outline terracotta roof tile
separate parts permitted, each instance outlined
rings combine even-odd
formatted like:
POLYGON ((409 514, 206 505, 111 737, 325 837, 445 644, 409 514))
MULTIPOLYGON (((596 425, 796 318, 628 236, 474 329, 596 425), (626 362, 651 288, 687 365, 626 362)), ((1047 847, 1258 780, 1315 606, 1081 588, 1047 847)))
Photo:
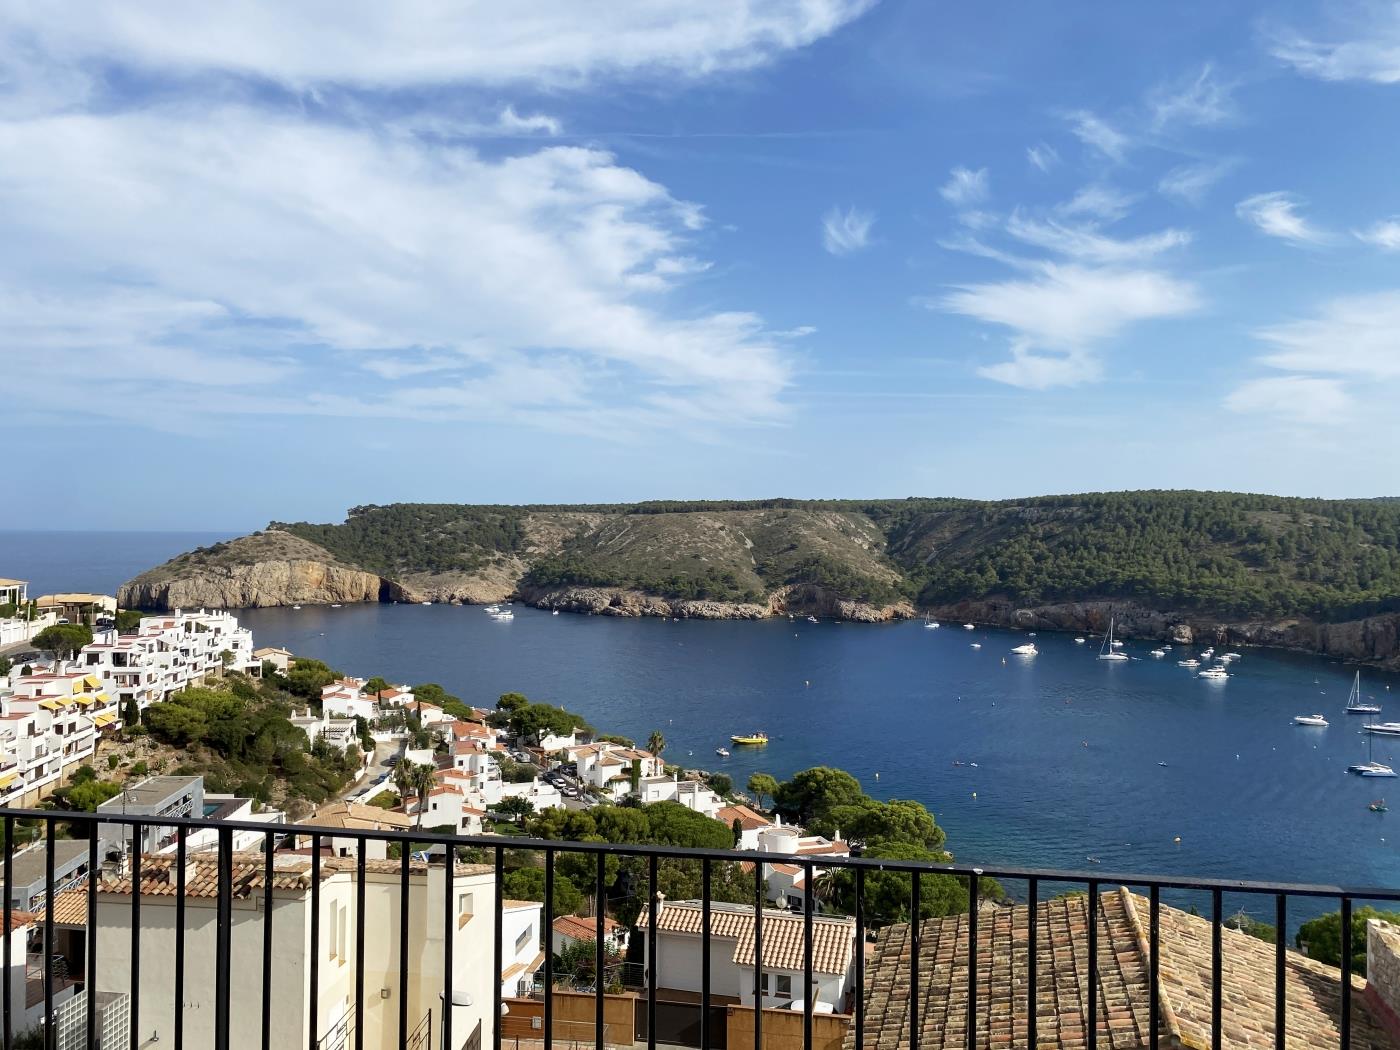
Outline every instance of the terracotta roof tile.
MULTIPOLYGON (((804 962, 803 916, 766 908, 763 913, 763 964, 765 969, 802 970, 804 962)), ((854 944, 854 920, 846 917, 813 916, 813 968, 817 973, 844 974, 852 963, 854 944)), ((737 965, 753 967, 755 918, 753 908, 716 902, 711 905, 710 937, 735 941, 731 960, 737 965)), ((700 936, 702 930, 701 904, 696 901, 667 901, 661 911, 657 930, 700 936)), ((644 908, 636 923, 639 930, 649 928, 650 908, 644 908)))
MULTIPOLYGON (((569 937, 576 940, 594 940, 596 936, 596 917, 583 917, 567 915, 557 917, 552 924, 556 934, 569 937)), ((608 917, 604 917, 604 936, 613 935, 622 925, 608 917)))

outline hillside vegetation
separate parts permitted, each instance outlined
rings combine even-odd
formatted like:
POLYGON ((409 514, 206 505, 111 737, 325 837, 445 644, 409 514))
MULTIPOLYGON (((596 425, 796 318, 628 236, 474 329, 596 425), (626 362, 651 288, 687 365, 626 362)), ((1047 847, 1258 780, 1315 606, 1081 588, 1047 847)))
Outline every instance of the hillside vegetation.
MULTIPOLYGON (((261 535, 324 551, 329 561, 373 572, 392 582, 410 574, 472 573, 494 565, 523 587, 542 589, 576 586, 631 589, 665 597, 760 603, 784 587, 817 587, 831 595, 883 606, 907 598, 930 607, 966 600, 1002 599, 1026 605, 1097 599, 1128 599, 1156 608, 1235 618, 1306 617, 1330 622, 1400 609, 1400 502, 1390 499, 1329 501, 1228 493, 1145 491, 990 501, 935 499, 848 501, 653 502, 630 505, 483 506, 425 503, 356 507, 343 524, 274 523, 261 535)), ((223 549, 177 559, 161 569, 170 572, 240 554, 237 540, 223 549)))

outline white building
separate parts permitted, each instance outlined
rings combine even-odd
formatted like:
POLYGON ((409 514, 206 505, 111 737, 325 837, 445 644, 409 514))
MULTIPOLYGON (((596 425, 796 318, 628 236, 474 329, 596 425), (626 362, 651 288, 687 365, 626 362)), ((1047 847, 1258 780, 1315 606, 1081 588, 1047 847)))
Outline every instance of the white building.
POLYGON ((610 797, 621 798, 630 793, 634 769, 639 780, 664 776, 664 765, 660 759, 643 749, 632 748, 606 741, 593 744, 564 748, 564 752, 576 765, 580 781, 610 797))
MULTIPOLYGON (((819 835, 804 836, 798 827, 790 825, 772 825, 757 832, 757 850, 761 852, 815 857, 832 856, 849 857, 849 844, 842 840, 831 840, 819 835)), ((807 887, 805 866, 787 861, 762 864, 762 876, 766 882, 768 899, 782 906, 799 909, 804 906, 807 887)), ((819 877, 828 869, 814 863, 812 873, 814 879, 819 877)))
POLYGON ((78 766, 92 762, 98 733, 118 726, 116 705, 98 677, 75 671, 43 671, 25 676, 19 667, 0 680, 0 804, 12 806, 31 805, 54 790, 78 766))
MULTIPOLYGON (((597 938, 597 918, 566 915, 557 917, 553 923, 554 940, 553 944, 556 955, 577 943, 594 943, 597 938)), ((604 915, 603 924, 604 945, 625 956, 629 941, 629 932, 627 927, 604 915)))
MULTIPOLYGON (((755 962, 754 937, 757 920, 751 906, 711 902, 710 990, 713 994, 734 997, 743 1005, 754 1006, 755 962)), ((661 901, 656 906, 656 960, 650 971, 657 973, 667 989, 698 995, 702 989, 702 906, 700 901, 661 901)), ((789 912, 766 909, 762 917, 763 1008, 799 1007, 804 991, 804 917, 789 912)), ((855 921, 850 917, 813 916, 813 1012, 847 1012, 853 977, 855 921)), ((651 908, 644 908, 636 925, 640 934, 652 924, 651 908)))
POLYGON ((502 903, 502 951, 501 996, 507 998, 529 995, 536 973, 544 964, 542 925, 543 904, 539 902, 506 899, 502 903))
MULTIPOLYGON (((490 1039, 494 983, 504 976, 492 974, 494 927, 494 878, 490 867, 456 865, 451 890, 453 919, 445 932, 446 874, 442 864, 410 863, 408 955, 400 957, 400 862, 366 860, 363 1030, 366 1047, 399 1045, 400 977, 407 975, 407 1019, 411 1032, 430 1014, 435 1043, 442 1026, 444 932, 453 940, 452 1047, 480 1046, 490 1039)), ((308 962, 315 951, 319 962, 315 1046, 340 1048, 347 1022, 353 1017, 356 993, 356 863, 329 857, 321 858, 319 945, 311 947, 310 856, 278 854, 273 884, 271 1024, 279 1039, 305 1042, 310 1027, 311 993, 308 962)), ((264 857, 242 854, 235 856, 229 971, 231 984, 230 1044, 239 1047, 259 1045, 262 1008, 264 857)), ((143 859, 141 926, 141 1020, 154 1041, 173 1039, 175 899, 171 890, 177 876, 168 857, 143 859)), ((216 863, 205 855, 191 859, 186 884, 184 1037, 189 1046, 213 1045, 218 932, 216 863)), ((131 939, 131 880, 102 880, 97 893, 99 991, 128 992, 131 939)), ((512 933, 518 921, 503 927, 512 933)))
POLYGON ((376 700, 363 692, 364 679, 344 678, 323 687, 321 699, 323 712, 329 716, 353 719, 357 717, 370 721, 377 717, 379 712, 376 700))

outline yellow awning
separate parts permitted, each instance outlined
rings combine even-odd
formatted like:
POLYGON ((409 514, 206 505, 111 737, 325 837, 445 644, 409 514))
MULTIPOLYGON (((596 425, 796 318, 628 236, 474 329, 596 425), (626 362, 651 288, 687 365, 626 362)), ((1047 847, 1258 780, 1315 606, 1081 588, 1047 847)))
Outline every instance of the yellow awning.
POLYGON ((51 711, 60 711, 64 709, 65 705, 62 701, 52 699, 39 700, 38 706, 51 711))
POLYGON ((0 775, 0 790, 7 788, 17 780, 19 775, 16 771, 6 774, 0 775))
POLYGON ((93 717, 92 721, 95 727, 104 728, 116 721, 116 716, 109 713, 102 713, 93 717))
POLYGON ((88 707, 96 704, 100 705, 109 702, 109 699, 105 693, 99 693, 97 694, 89 694, 75 698, 74 702, 83 707, 88 707))
POLYGON ((82 680, 93 689, 101 689, 103 684, 101 679, 95 675, 89 674, 82 680))

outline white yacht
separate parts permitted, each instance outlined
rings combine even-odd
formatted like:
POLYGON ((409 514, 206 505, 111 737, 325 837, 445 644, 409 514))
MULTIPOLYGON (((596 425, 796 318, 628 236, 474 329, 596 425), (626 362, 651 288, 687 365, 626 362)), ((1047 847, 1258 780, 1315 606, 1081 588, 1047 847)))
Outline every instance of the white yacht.
POLYGON ((975 630, 975 625, 971 623, 965 623, 962 627, 966 630, 975 630))
POLYGON ((1179 667, 1194 668, 1199 666, 1199 661, 1193 658, 1189 658, 1185 660, 1180 660, 1176 663, 1179 667))
POLYGON ((1379 722, 1369 724, 1363 727, 1364 731, 1376 734, 1394 736, 1400 736, 1400 722, 1379 722))
POLYGON ((1025 643, 1012 648, 1010 652, 1015 655, 1024 656, 1037 656, 1038 650, 1034 643, 1025 643))
POLYGON ((1208 648, 1199 654, 1201 659, 1210 659, 1214 654, 1214 648, 1208 648))
POLYGON ((1158 647, 1157 649, 1151 650, 1149 655, 1155 658, 1162 658, 1166 656, 1166 650, 1158 647))
POLYGON ((926 621, 924 625, 925 629, 935 629, 939 628, 940 624, 935 621, 926 621))
POLYGON ((1354 764, 1347 767, 1347 772, 1366 777, 1396 777, 1394 770, 1389 766, 1376 761, 1373 754, 1374 735, 1367 734, 1367 762, 1354 764))
POLYGON ((977 643, 973 642, 970 647, 973 649, 978 649, 982 648, 981 643, 977 643))
POLYGON ((1126 661, 1130 658, 1125 654, 1116 650, 1122 646, 1122 642, 1116 642, 1113 637, 1114 621, 1111 617, 1109 627, 1097 659, 1103 661, 1126 661))
POLYGON ((1213 666, 1199 672, 1197 676, 1199 678, 1222 680, 1230 677, 1228 673, 1224 668, 1217 666, 1213 666))
POLYGON ((1232 652, 1228 652, 1219 656, 1218 659, 1224 662, 1232 662, 1240 658, 1240 654, 1232 652))
POLYGON ((1327 727, 1330 723, 1320 714, 1314 714, 1310 715, 1297 715, 1293 720, 1294 724, 1302 726, 1327 727))
POLYGON ((506 622, 514 620, 514 613, 510 610, 502 610, 495 613, 491 614, 492 619, 501 622, 506 622))
POLYGON ((807 617, 807 622, 815 624, 819 622, 818 618, 809 614, 807 617))
POLYGON ((1360 687, 1360 672, 1357 671, 1349 694, 1346 708, 1347 714, 1375 714, 1381 712, 1381 707, 1375 704, 1363 702, 1360 687))
POLYGON ((716 755, 722 757, 730 757, 730 751, 723 747, 718 747, 714 750, 716 755))
POLYGON ((1083 644, 1087 641, 1084 637, 1080 636, 1074 638, 1074 644, 1083 644))

